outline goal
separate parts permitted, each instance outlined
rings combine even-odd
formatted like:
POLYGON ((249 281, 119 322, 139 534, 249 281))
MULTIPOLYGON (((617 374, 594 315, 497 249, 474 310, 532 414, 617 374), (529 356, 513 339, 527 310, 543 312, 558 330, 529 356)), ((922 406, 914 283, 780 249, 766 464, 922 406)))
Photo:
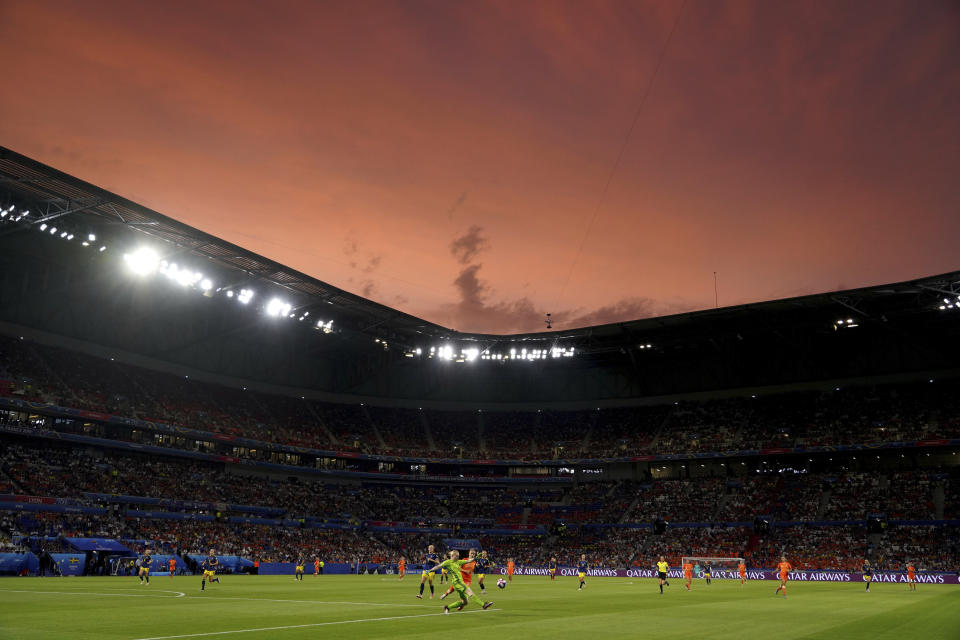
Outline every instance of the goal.
POLYGON ((702 557, 692 556, 692 557, 682 557, 682 565, 689 563, 693 565, 698 577, 702 577, 705 566, 708 564, 712 567, 712 578, 725 578, 734 579, 739 577, 737 568, 744 559, 737 557, 702 557))

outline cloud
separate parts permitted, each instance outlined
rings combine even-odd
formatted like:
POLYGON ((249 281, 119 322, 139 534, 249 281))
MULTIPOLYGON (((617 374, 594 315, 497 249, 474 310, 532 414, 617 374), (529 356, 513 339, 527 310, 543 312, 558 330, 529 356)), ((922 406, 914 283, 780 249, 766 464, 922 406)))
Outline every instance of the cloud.
MULTIPOLYGON (((474 224, 465 234, 454 239, 450 245, 451 254, 463 267, 452 282, 458 294, 458 302, 444 305, 439 312, 452 320, 452 328, 483 333, 501 333, 544 331, 547 310, 540 309, 528 295, 508 300, 490 301, 496 293, 488 283, 480 277, 483 264, 471 261, 490 245, 483 235, 483 228, 474 224)), ((554 329, 565 329, 627 321, 691 310, 696 306, 678 299, 667 304, 648 297, 629 296, 592 310, 582 308, 551 310, 554 329)))
POLYGON ((466 200, 468 195, 468 191, 463 191, 460 195, 447 211, 448 219, 452 219, 454 214, 463 204, 466 200))
POLYGON ((483 281, 479 275, 483 264, 471 264, 462 269, 452 283, 458 292, 459 300, 455 303, 444 305, 440 311, 452 320, 453 327, 476 332, 505 333, 537 330, 545 315, 537 310, 533 301, 526 297, 506 301, 488 303, 492 291, 487 282, 483 281))
MULTIPOLYGON (((353 230, 351 230, 345 235, 343 251, 345 256, 351 256, 357 253, 359 249, 359 245, 353 230)), ((354 267, 354 262, 350 264, 354 267)))
POLYGON ((479 253, 490 247, 487 238, 482 235, 483 231, 483 227, 476 225, 472 225, 465 234, 453 240, 450 245, 451 254, 462 264, 469 264, 479 253))
POLYGON ((588 311, 581 310, 565 311, 553 314, 554 322, 564 328, 573 328, 623 322, 644 318, 677 313, 693 310, 697 305, 680 301, 665 303, 651 298, 634 296, 623 298, 611 304, 588 311))
MULTIPOLYGON (((490 301, 495 291, 479 276, 483 265, 478 263, 469 265, 461 270, 453 281, 459 300, 455 303, 445 305, 440 311, 453 321, 453 328, 482 333, 505 333, 541 331, 545 329, 546 310, 541 308, 529 297, 525 296, 508 300, 490 301)), ((651 298, 631 296, 623 298, 612 303, 592 310, 580 308, 556 310, 552 312, 553 329, 567 329, 635 320, 648 317, 678 313, 694 309, 697 305, 681 300, 662 302, 651 298)))
POLYGON ((363 268, 363 272, 368 274, 376 271, 379 267, 383 257, 382 255, 375 255, 369 259, 367 263, 363 268))

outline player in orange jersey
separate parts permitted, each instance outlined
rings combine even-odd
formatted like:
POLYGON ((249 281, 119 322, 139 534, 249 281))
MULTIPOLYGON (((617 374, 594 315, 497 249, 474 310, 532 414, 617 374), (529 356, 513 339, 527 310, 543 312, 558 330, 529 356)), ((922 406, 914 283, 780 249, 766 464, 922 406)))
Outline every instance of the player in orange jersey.
POLYGON ((315 556, 314 567, 315 570, 314 573, 315 576, 319 576, 320 568, 320 560, 318 556, 315 556))
POLYGON ((694 565, 689 561, 682 565, 684 573, 684 577, 686 584, 686 588, 689 592, 691 590, 692 576, 694 565))
POLYGON ((176 557, 171 557, 168 562, 169 572, 170 578, 172 579, 174 575, 176 568, 176 557))
POLYGON ((509 558, 507 564, 507 571, 508 581, 512 581, 513 576, 515 571, 515 563, 513 558, 509 558))
POLYGON ((404 556, 401 556, 398 563, 398 572, 399 576, 398 580, 402 580, 405 575, 406 561, 404 556))
POLYGON ((742 587, 745 584, 746 576, 746 567, 745 563, 742 559, 738 566, 739 575, 742 587))
POLYGON ((907 567, 908 586, 910 590, 916 590, 917 586, 916 577, 916 570, 914 564, 910 562, 907 567))
MULTIPOLYGON (((470 588, 474 569, 476 561, 476 549, 469 549, 468 556, 469 561, 461 566, 461 576, 464 583, 468 589, 470 588)), ((454 586, 450 586, 446 592, 440 596, 441 601, 443 599, 455 591, 454 586)))
POLYGON ((785 556, 781 556, 781 560, 778 566, 778 572, 781 583, 777 590, 777 594, 782 591, 784 599, 786 596, 786 585, 788 578, 788 573, 792 570, 792 566, 787 561, 785 556))

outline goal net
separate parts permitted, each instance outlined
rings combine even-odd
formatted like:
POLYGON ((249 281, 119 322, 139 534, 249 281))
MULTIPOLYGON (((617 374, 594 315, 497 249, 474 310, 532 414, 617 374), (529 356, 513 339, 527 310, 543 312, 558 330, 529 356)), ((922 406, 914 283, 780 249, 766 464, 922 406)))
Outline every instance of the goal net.
POLYGON ((709 566, 713 578, 726 578, 731 579, 738 578, 738 566, 743 560, 742 558, 724 557, 702 557, 693 556, 682 558, 682 565, 689 563, 694 566, 694 575, 702 578, 706 570, 709 566))

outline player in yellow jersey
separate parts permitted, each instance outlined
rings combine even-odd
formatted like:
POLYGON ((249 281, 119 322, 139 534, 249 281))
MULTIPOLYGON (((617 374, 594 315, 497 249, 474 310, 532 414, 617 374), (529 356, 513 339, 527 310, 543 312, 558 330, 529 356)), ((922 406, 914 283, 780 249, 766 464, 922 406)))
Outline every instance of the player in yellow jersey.
POLYGON ((658 575, 660 594, 663 595, 663 588, 665 584, 669 587, 669 584, 667 580, 669 568, 669 564, 665 561, 665 557, 661 555, 659 560, 656 564, 658 575))
POLYGON ((208 557, 203 562, 201 566, 203 572, 202 576, 201 589, 203 592, 205 589, 205 585, 208 580, 211 584, 215 582, 219 584, 220 580, 216 576, 216 569, 219 565, 214 549, 210 549, 208 557))
POLYGON ((144 585, 144 579, 146 579, 146 584, 149 585, 149 572, 153 562, 150 549, 146 549, 144 554, 140 560, 140 565, 138 575, 141 585, 144 585))
POLYGON ((424 583, 429 580, 430 594, 430 599, 434 598, 434 573, 433 569, 440 564, 439 556, 435 552, 434 545, 429 545, 424 558, 423 569, 420 582, 419 593, 416 597, 422 600, 424 589, 424 583))
POLYGON ((581 554, 580 560, 578 563, 578 574, 579 582, 578 591, 582 590, 585 585, 585 579, 587 572, 589 568, 589 564, 587 561, 586 554, 581 554))

